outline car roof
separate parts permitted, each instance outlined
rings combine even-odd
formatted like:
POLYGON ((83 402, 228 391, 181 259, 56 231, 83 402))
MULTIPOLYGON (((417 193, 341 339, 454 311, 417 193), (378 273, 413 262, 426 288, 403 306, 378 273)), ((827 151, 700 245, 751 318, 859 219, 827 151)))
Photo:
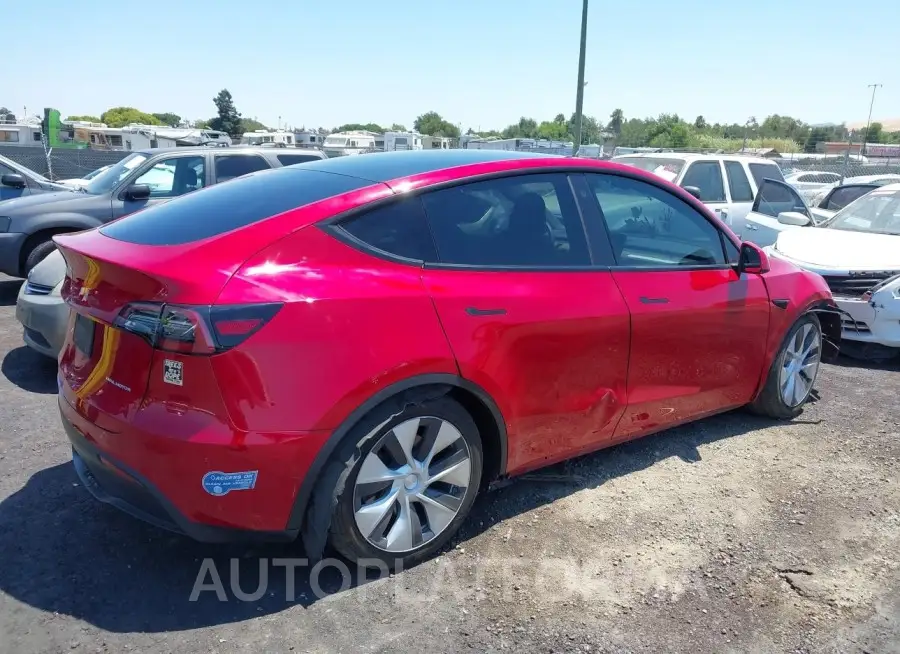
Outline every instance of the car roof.
POLYGON ((148 148, 140 150, 135 150, 134 153, 139 153, 148 156, 155 156, 159 154, 178 153, 194 153, 211 151, 217 153, 249 152, 262 154, 267 153, 283 154, 288 153, 314 153, 320 156, 325 156, 318 150, 306 148, 299 148, 287 147, 283 148, 273 147, 265 147, 241 145, 236 145, 227 147, 205 146, 192 146, 157 148, 148 148))
POLYGON ((634 157, 656 159, 664 158, 667 159, 680 159, 686 161, 691 161, 699 159, 703 159, 707 160, 712 159, 744 160, 754 163, 766 163, 774 165, 779 165, 774 161, 761 157, 748 155, 734 154, 712 153, 708 154, 698 153, 660 152, 653 153, 636 153, 619 155, 611 159, 614 161, 626 157, 634 157))
POLYGON ((460 166, 501 161, 529 159, 550 159, 554 160, 564 158, 557 155, 539 154, 505 150, 455 149, 453 150, 416 150, 341 156, 301 164, 305 169, 344 175, 381 183, 412 176, 460 166))

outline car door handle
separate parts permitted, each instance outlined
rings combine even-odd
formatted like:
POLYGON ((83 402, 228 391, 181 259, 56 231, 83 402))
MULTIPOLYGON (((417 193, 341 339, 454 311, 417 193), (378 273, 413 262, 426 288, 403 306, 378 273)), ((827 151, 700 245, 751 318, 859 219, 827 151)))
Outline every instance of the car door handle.
POLYGON ((499 308, 481 309, 474 307, 468 307, 464 310, 471 316, 481 316, 504 315, 507 313, 507 310, 503 308, 499 308))
POLYGON ((640 302, 644 304, 665 304, 669 302, 668 298, 660 297, 652 297, 640 296, 640 302))

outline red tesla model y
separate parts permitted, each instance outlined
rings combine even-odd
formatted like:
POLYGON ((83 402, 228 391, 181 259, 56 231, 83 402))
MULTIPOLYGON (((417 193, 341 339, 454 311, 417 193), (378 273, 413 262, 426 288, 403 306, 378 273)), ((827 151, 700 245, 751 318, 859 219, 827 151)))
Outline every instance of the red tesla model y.
POLYGON ((492 151, 457 150, 348 156, 253 174, 145 210, 91 231, 55 237, 69 268, 62 292, 71 309, 68 340, 60 356, 59 405, 79 476, 97 497, 143 519, 206 542, 236 538, 303 539, 309 551, 321 552, 327 542, 351 560, 376 557, 393 565, 415 563, 439 549, 458 529, 479 491, 492 481, 744 405, 775 418, 795 417, 812 391, 820 361, 835 355, 840 325, 824 280, 739 241, 704 205, 683 190, 640 170, 582 159, 492 151))

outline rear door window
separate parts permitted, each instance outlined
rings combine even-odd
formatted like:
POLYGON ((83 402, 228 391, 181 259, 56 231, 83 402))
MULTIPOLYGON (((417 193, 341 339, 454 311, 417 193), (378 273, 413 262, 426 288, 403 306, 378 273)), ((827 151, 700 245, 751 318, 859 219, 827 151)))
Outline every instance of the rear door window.
POLYGON ((741 163, 737 161, 724 161, 732 202, 752 202, 754 197, 748 178, 741 163))
POLYGON ((217 154, 214 158, 215 174, 217 183, 224 182, 254 172, 271 168, 270 164, 262 157, 258 155, 226 154, 225 155, 217 154))
POLYGON ((868 193, 876 187, 874 186, 853 186, 839 187, 834 190, 820 208, 828 210, 835 211, 842 209, 859 198, 868 193))
POLYGON ((247 175, 226 184, 217 184, 199 193, 187 195, 178 201, 155 205, 104 226, 99 230, 105 235, 118 240, 145 245, 176 245, 201 240, 237 229, 289 210, 370 185, 371 181, 352 177, 296 168, 282 168, 247 175))
POLYGON ((283 166, 287 166, 302 163, 313 161, 318 161, 322 160, 322 157, 311 154, 277 154, 277 159, 283 166))
POLYGON ((689 167, 680 183, 682 187, 694 186, 700 190, 700 198, 702 202, 726 202, 721 167, 718 161, 695 161, 689 167))

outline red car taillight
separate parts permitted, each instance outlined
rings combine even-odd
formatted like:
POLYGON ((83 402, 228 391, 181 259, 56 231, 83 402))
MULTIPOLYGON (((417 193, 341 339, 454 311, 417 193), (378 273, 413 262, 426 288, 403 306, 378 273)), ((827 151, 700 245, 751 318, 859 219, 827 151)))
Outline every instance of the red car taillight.
POLYGON ((139 336, 157 349, 188 354, 213 354, 227 350, 239 344, 258 330, 276 314, 283 304, 276 303, 218 306, 188 306, 138 302, 126 305, 115 319, 114 326, 139 336))

